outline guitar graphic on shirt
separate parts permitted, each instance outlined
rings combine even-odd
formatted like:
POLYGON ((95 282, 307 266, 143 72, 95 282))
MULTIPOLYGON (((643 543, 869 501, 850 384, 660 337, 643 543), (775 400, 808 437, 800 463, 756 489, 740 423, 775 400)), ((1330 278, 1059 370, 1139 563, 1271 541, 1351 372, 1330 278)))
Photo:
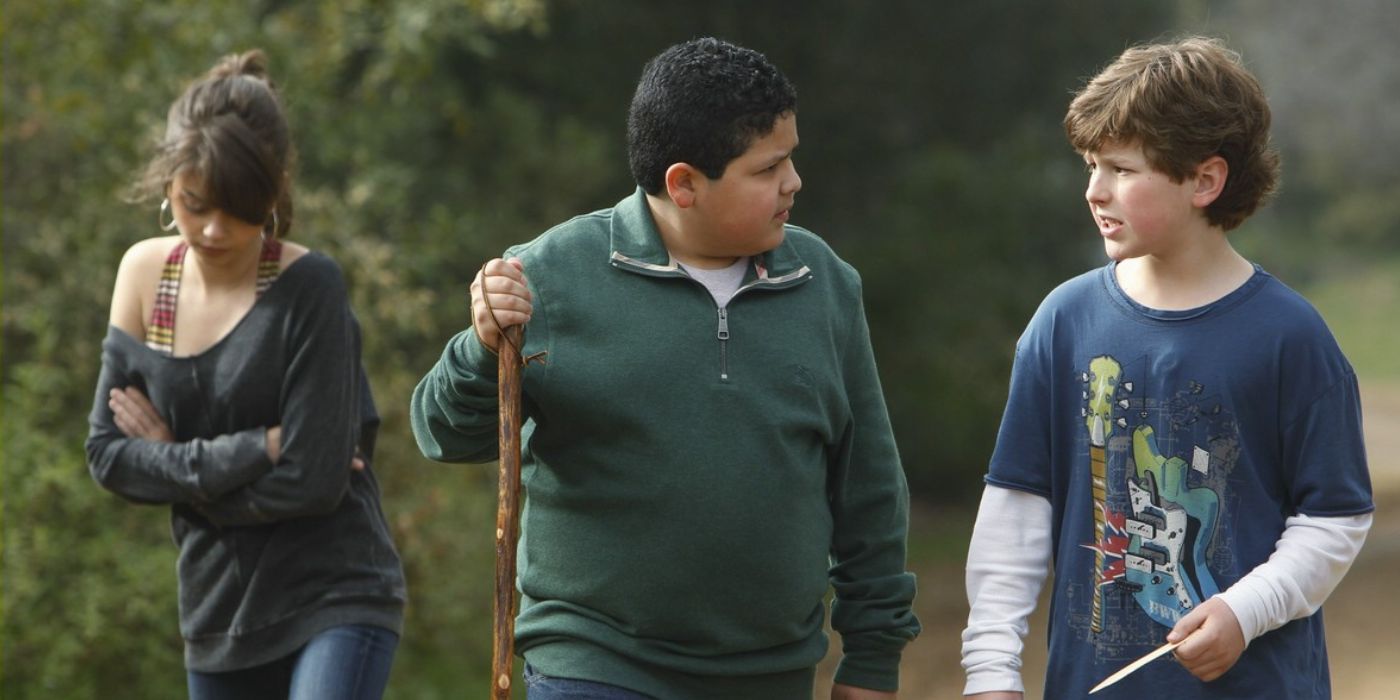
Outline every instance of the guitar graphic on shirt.
MULTIPOLYGON (((1133 432, 1133 455, 1136 478, 1130 478, 1128 484, 1132 513, 1124 527, 1131 536, 1125 555, 1125 579, 1137 603, 1155 621, 1170 627, 1194 607, 1219 591, 1206 564, 1206 553, 1218 523, 1219 501, 1217 494, 1209 488, 1190 488, 1188 482, 1191 466, 1178 457, 1166 458, 1159 450, 1155 432, 1151 426, 1140 425, 1133 432)), ((1208 455, 1198 449, 1198 453, 1208 467, 1208 455)))
POLYGON ((1094 523, 1095 541, 1092 548, 1095 552, 1095 581, 1091 612, 1091 630, 1096 633, 1101 632, 1103 625, 1103 596, 1106 583, 1105 570, 1106 528, 1108 517, 1106 502, 1107 482, 1106 455, 1106 443, 1115 426, 1113 417, 1114 399, 1121 375, 1121 365, 1110 356, 1100 356, 1092 359, 1084 379, 1088 385, 1086 392, 1085 424, 1088 431, 1090 447, 1091 489, 1094 507, 1094 523))

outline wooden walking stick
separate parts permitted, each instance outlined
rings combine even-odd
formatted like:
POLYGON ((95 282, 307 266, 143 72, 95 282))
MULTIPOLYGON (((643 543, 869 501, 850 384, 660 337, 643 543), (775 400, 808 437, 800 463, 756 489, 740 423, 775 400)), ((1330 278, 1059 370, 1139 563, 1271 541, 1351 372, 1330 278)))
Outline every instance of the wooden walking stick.
POLYGON ((520 353, 523 337, 522 326, 513 326, 504 330, 498 348, 499 453, 499 482, 495 548, 496 554, 493 634, 492 700, 507 700, 511 697, 512 667, 514 652, 514 623, 517 610, 515 592, 518 531, 520 519, 521 451, 521 372, 523 364, 520 353))

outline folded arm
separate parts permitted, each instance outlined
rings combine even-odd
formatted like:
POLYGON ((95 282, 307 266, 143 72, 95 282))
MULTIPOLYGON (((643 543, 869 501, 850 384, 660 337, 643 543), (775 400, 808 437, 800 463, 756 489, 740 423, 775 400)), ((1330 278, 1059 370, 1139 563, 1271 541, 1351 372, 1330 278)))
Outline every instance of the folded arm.
POLYGON ((143 394, 133 388, 133 378, 126 375, 118 351, 104 347, 104 358, 93 409, 89 417, 90 431, 86 446, 90 475, 103 487, 131 501, 141 503, 181 503, 194 504, 210 502, 259 477, 273 466, 266 453, 265 429, 260 427, 207 439, 172 442, 164 422, 156 415, 157 427, 146 413, 156 414, 143 394), (135 433, 130 437, 119 424, 119 420, 135 433), (137 396, 144 405, 134 409, 137 396))
POLYGON ((337 509, 348 489, 362 423, 362 380, 360 364, 360 337, 342 287, 328 284, 309 312, 293 314, 289 341, 289 360, 281 380, 279 453, 276 465, 257 479, 211 503, 200 504, 198 510, 216 524, 225 526, 258 524, 289 518, 327 514, 337 509))

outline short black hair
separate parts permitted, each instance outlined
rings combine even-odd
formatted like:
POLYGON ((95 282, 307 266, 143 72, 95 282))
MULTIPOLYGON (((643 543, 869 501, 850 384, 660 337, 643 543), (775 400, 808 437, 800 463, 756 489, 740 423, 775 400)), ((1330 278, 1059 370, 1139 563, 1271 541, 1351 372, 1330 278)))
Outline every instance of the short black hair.
POLYGON ((679 161, 690 164, 712 179, 721 177, 729 162, 743 154, 755 140, 769 134, 780 117, 796 110, 796 88, 763 54, 710 36, 674 45, 649 61, 643 69, 628 115, 628 152, 630 168, 638 185, 649 194, 657 195, 663 190, 665 170, 679 161))

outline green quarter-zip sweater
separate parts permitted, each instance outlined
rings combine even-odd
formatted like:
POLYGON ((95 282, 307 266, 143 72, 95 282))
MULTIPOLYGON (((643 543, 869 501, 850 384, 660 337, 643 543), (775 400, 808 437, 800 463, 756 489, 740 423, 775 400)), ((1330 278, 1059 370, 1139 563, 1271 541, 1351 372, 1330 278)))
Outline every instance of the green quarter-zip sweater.
MULTIPOLYGON (((916 582, 905 569, 908 496, 871 350, 858 275, 811 232, 789 225, 782 245, 758 258, 725 310, 669 257, 640 190, 614 207, 575 218, 506 253, 522 261, 535 302, 523 352, 548 354, 524 370, 523 480, 527 495, 519 550, 517 644, 529 663, 543 674, 606 682, 663 698, 810 698, 814 667, 826 650, 823 595, 834 586, 832 625, 842 636, 845 651, 836 682, 884 690, 896 689, 901 650, 920 630, 911 608, 916 582)), ((497 456, 496 360, 468 329, 455 337, 412 395, 412 427, 423 454, 441 461, 490 461, 497 456)))

